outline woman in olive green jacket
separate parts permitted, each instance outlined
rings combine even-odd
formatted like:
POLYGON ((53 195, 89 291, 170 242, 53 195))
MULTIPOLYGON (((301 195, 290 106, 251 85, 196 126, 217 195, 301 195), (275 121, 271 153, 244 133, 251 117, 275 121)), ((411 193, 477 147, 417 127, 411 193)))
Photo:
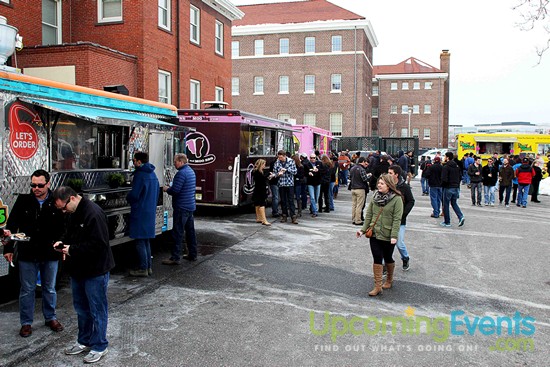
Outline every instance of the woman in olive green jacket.
POLYGON ((382 174, 378 180, 377 185, 378 190, 374 194, 373 198, 369 204, 366 212, 364 224, 360 231, 357 232, 357 237, 361 237, 364 234, 368 227, 373 226, 373 235, 370 239, 371 252, 374 260, 373 269, 375 284, 374 288, 369 294, 369 296, 375 296, 382 292, 382 289, 389 289, 392 285, 395 262, 392 256, 398 236, 403 212, 403 201, 401 192, 397 190, 393 177, 387 174, 382 174), (387 268, 387 274, 386 281, 382 286, 383 270, 383 260, 387 268))

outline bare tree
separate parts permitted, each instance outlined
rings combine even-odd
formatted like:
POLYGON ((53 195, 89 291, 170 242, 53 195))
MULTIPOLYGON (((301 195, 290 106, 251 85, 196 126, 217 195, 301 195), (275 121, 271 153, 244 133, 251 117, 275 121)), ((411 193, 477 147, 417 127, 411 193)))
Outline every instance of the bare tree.
POLYGON ((550 49, 550 17, 549 13, 550 4, 550 0, 517 0, 520 2, 512 9, 519 11, 523 21, 518 24, 521 29, 529 31, 541 26, 548 35, 545 43, 541 46, 536 48, 537 55, 539 56, 539 64, 544 53, 550 49))

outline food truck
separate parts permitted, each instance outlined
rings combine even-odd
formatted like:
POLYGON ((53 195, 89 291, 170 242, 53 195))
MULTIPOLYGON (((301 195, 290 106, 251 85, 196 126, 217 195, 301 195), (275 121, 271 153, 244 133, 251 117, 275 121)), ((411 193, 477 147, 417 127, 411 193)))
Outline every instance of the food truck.
POLYGON ((238 110, 228 109, 223 108, 226 104, 222 102, 204 102, 209 108, 193 110, 189 109, 178 110, 179 124, 196 129, 186 135, 186 152, 190 166, 194 169, 197 178, 196 197, 197 205, 206 206, 210 205, 232 207, 237 207, 251 204, 251 198, 254 187, 252 172, 256 160, 261 158, 266 160, 268 167, 275 159, 279 150, 287 151, 293 154, 293 126, 282 121, 238 110))
POLYGON ((322 154, 327 154, 331 151, 332 132, 318 127, 307 125, 293 125, 293 131, 294 150, 297 152, 308 154, 318 151, 322 154))
POLYGON ((457 135, 457 154, 460 159, 467 153, 473 153, 479 156, 484 160, 488 159, 495 152, 500 155, 507 154, 518 155, 522 156, 528 154, 534 155, 541 154, 544 156, 549 153, 550 145, 550 135, 546 134, 532 134, 510 133, 466 133, 457 135))
MULTIPOLYGON (((97 203, 107 214, 111 245, 129 241, 127 233, 130 208, 126 200, 126 194, 130 191, 133 167, 132 158, 135 151, 147 151, 161 185, 170 182, 173 175, 173 155, 185 147, 185 136, 189 129, 172 124, 177 121, 177 110, 175 106, 83 87, 50 81, 0 69, 0 197, 0 228, 5 226, 12 207, 18 195, 29 192, 30 175, 37 169, 45 169, 51 173, 51 189, 64 185, 71 186, 84 196, 97 203)), ((156 234, 172 229, 171 198, 160 189, 157 207, 156 234)), ((6 275, 8 270, 6 261, 0 261, 0 276, 6 275)))

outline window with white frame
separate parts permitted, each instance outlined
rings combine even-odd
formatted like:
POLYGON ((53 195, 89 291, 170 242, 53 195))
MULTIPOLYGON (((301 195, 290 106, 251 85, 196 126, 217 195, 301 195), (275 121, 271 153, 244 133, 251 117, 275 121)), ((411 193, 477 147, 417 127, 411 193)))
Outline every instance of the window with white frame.
POLYGON ((420 88, 420 82, 414 82, 413 85, 413 90, 419 90, 420 88))
POLYGON ((419 135, 419 129, 417 128, 413 128, 412 131, 413 137, 417 137, 418 139, 419 135))
POLYGON ((419 114, 420 112, 420 106, 418 105, 413 105, 413 109, 412 113, 415 114, 419 114))
POLYGON ((303 124, 313 126, 317 125, 316 124, 316 114, 309 113, 305 113, 303 119, 303 124))
POLYGON ((402 112, 400 113, 404 114, 408 114, 408 109, 409 109, 408 105, 402 105, 402 112))
POLYGON ((304 93, 315 93, 315 75, 305 75, 305 86, 304 93))
POLYGON ((239 95, 240 93, 240 79, 237 77, 232 77, 232 95, 235 96, 239 95))
POLYGON ((280 76, 279 79, 279 94, 288 94, 289 92, 289 77, 287 76, 280 76))
POLYGON ((404 138, 408 137, 408 129, 406 128, 402 128, 401 131, 401 137, 404 138))
POLYGON ((254 94, 257 95, 263 95, 264 93, 264 79, 265 78, 257 76, 259 77, 254 77, 254 94))
POLYGON ((372 95, 374 96, 378 96, 379 94, 379 86, 377 85, 373 85, 372 88, 372 95))
POLYGON ((218 101, 224 101, 224 89, 222 87, 216 86, 215 89, 215 100, 218 101))
POLYGON ((424 138, 425 140, 429 140, 430 138, 431 133, 430 128, 424 128, 424 138))
POLYGON ((398 106, 396 105, 391 105, 390 108, 390 114, 397 114, 398 112, 398 106))
POLYGON ((122 21, 122 0, 98 0, 98 22, 105 22, 122 21))
POLYGON ((372 117, 374 118, 378 118, 379 116, 379 109, 377 107, 373 107, 372 110, 372 117))
POLYGON ((61 1, 49 0, 42 0, 42 45, 51 45, 58 44, 62 43, 61 22, 61 1))
POLYGON ((279 39, 279 54, 289 54, 289 39, 287 38, 283 38, 279 39))
POLYGON ((7 3, 5 4, 10 4, 10 0, 0 0, 0 2, 7 3))
POLYGON ((332 36, 331 41, 331 51, 334 52, 341 52, 342 50, 342 36, 338 35, 336 36, 332 36))
POLYGON ((398 88, 398 83, 396 82, 391 82, 391 88, 389 89, 393 90, 397 90, 398 88))
POLYGON ((200 44, 200 10, 196 7, 192 5, 190 5, 190 41, 196 44, 200 44))
POLYGON ((254 43, 254 55, 256 56, 260 56, 264 55, 264 40, 255 40, 254 43))
POLYGON ((232 58, 235 58, 240 56, 240 42, 238 41, 232 41, 232 58))
POLYGON ((431 114, 431 105, 424 105, 424 114, 431 114))
POLYGON ((217 20, 215 22, 215 50, 216 54, 221 55, 223 55, 224 51, 223 49, 224 37, 223 23, 217 20))
POLYGON ((409 83, 407 82, 402 82, 402 90, 408 90, 409 88, 409 83))
POLYGON ((193 109, 199 109, 200 107, 200 93, 201 95, 200 86, 200 82, 195 80, 191 80, 190 83, 190 108, 193 109))
POLYGON ((171 1, 169 0, 158 0, 158 25, 159 27, 164 29, 169 30, 171 29, 171 1))
POLYGON ((424 85, 424 89, 432 89, 432 84, 434 83, 430 82, 425 82, 424 85))
POLYGON ((305 53, 315 53, 315 37, 306 37, 305 40, 305 53))
POLYGON ((342 113, 330 113, 330 132, 331 130, 333 136, 342 136, 343 115, 342 113))
POLYGON ((163 70, 158 70, 158 101, 161 102, 171 104, 171 73, 163 70))
POLYGON ((287 123, 290 119, 290 114, 278 114, 277 117, 277 119, 283 121, 287 121, 287 123))
POLYGON ((332 93, 337 92, 341 92, 342 88, 342 78, 341 74, 332 74, 331 77, 331 91, 332 93))

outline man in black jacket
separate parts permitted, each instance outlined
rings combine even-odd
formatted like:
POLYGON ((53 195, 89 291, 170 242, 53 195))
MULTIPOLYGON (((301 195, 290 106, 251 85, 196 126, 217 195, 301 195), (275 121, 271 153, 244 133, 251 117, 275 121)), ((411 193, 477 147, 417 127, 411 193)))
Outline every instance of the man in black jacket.
POLYGON ((440 223, 441 226, 450 227, 450 210, 449 206, 451 205, 459 220, 458 227, 464 226, 465 218, 459 207, 457 202, 460 193, 461 171, 457 164, 453 159, 453 153, 448 151, 445 155, 446 162, 443 167, 442 172, 443 204, 444 222, 440 223))
POLYGON ((19 277, 21 285, 19 298, 20 318, 21 325, 20 336, 27 337, 32 334, 32 327, 35 305, 35 292, 38 272, 40 272, 42 289, 42 309, 46 325, 54 331, 58 332, 64 329, 56 316, 56 304, 57 296, 55 288, 59 262, 61 256, 52 249, 52 244, 61 238, 63 223, 63 218, 60 212, 55 208, 50 187, 50 176, 48 172, 40 169, 35 171, 31 176, 31 193, 19 195, 8 218, 6 229, 7 235, 18 232, 23 233, 31 240, 27 241, 18 241, 16 245, 12 242, 8 243, 3 249, 4 257, 10 263, 16 263, 19 270, 19 277))
POLYGON ((60 187, 54 191, 55 206, 62 211, 70 214, 67 224, 63 242, 59 241, 53 246, 59 251, 63 253, 66 258, 70 274, 74 308, 77 314, 79 330, 77 344, 65 350, 65 353, 71 355, 89 352, 84 358, 84 363, 91 363, 99 361, 108 351, 107 331, 108 313, 107 290, 110 270, 115 266, 109 242, 109 233, 106 215, 98 205, 79 195, 72 189, 68 187, 60 187))
POLYGON ((426 174, 428 181, 430 199, 433 210, 431 217, 436 218, 440 216, 443 197, 443 193, 441 181, 441 175, 442 171, 441 158, 437 156, 435 156, 432 165, 428 167, 426 174))
POLYGON ((400 253, 403 264, 403 270, 406 271, 410 269, 409 261, 410 259, 404 240, 406 228, 406 218, 414 206, 415 200, 410 187, 405 181, 402 176, 402 171, 400 165, 393 165, 388 169, 388 173, 393 176, 396 183, 396 188, 400 191, 403 196, 403 211, 399 233, 396 245, 397 248, 400 253))

